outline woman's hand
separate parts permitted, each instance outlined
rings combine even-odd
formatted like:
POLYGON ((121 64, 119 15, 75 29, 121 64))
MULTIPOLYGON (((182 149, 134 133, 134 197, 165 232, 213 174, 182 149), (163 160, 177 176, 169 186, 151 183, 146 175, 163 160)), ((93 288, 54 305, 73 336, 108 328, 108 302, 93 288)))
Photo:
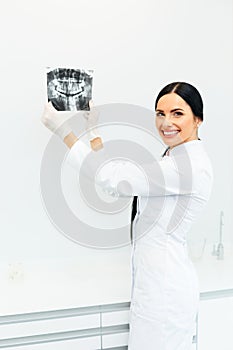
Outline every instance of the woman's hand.
MULTIPOLYGON (((58 111, 53 107, 52 102, 48 102, 45 106, 44 111, 41 118, 42 123, 51 131, 53 132, 61 138, 70 149, 78 139, 72 131, 71 127, 69 123, 69 119, 77 113, 77 111, 58 111)), ((97 151, 103 147, 102 141, 98 134, 97 126, 98 122, 99 112, 94 106, 92 101, 89 101, 90 111, 82 113, 86 121, 86 125, 85 127, 88 133, 89 138, 92 149, 97 151)))
POLYGON ((69 124, 68 120, 78 112, 76 111, 57 111, 53 106, 51 101, 47 103, 46 104, 41 119, 42 123, 50 130, 60 137, 63 141, 66 136, 72 132, 71 126, 69 124))
POLYGON ((88 137, 90 141, 91 146, 93 150, 97 151, 103 148, 102 140, 100 136, 97 128, 99 116, 100 113, 96 107, 94 107, 94 103, 91 99, 89 102, 90 111, 86 112, 83 113, 83 117, 85 118, 86 122, 85 128, 88 134, 88 137))
POLYGON ((91 140, 96 138, 99 137, 98 129, 97 128, 99 116, 100 113, 96 107, 94 107, 94 104, 92 100, 90 100, 89 103, 90 111, 87 111, 83 113, 83 117, 85 118, 86 122, 85 128, 88 134, 88 138, 91 140))

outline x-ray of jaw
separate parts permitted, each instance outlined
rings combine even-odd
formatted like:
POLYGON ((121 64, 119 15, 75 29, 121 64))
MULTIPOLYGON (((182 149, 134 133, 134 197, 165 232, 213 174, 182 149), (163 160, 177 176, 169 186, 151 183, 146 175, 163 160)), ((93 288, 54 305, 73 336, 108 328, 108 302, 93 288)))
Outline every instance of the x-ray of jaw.
POLYGON ((92 88, 93 70, 74 69, 68 68, 59 68, 51 69, 49 66, 47 69, 47 87, 48 101, 51 101, 56 109, 60 111, 83 110, 90 110, 89 106, 89 102, 92 98, 92 88))

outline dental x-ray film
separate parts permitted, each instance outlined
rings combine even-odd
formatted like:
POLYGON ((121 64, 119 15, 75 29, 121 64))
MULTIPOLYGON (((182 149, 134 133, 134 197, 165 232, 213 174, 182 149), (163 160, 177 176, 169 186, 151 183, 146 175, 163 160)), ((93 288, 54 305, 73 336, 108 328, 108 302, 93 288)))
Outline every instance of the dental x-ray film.
POLYGON ((76 69, 66 68, 55 68, 47 67, 47 89, 48 101, 51 101, 53 105, 57 110, 62 111, 85 110, 90 110, 89 102, 92 98, 92 90, 93 70, 76 69))

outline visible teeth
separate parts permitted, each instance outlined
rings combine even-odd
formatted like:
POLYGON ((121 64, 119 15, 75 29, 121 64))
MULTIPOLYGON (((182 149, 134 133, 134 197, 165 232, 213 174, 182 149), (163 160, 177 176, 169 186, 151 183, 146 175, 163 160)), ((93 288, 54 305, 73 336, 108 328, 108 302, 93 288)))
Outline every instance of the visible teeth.
POLYGON ((164 131, 162 132, 166 135, 169 135, 178 133, 180 131, 175 130, 177 131, 172 131, 168 132, 164 131))

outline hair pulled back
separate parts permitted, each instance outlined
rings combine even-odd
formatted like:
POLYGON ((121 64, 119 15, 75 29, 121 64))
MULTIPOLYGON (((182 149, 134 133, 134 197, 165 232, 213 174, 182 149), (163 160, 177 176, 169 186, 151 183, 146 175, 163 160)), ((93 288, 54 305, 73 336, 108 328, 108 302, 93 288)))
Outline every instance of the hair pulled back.
POLYGON ((184 82, 174 82, 165 86, 159 93, 156 99, 155 104, 155 110, 156 110, 158 102, 161 97, 165 95, 173 92, 179 95, 190 107, 194 115, 203 121, 203 101, 201 96, 198 90, 192 85, 188 83, 184 82))

